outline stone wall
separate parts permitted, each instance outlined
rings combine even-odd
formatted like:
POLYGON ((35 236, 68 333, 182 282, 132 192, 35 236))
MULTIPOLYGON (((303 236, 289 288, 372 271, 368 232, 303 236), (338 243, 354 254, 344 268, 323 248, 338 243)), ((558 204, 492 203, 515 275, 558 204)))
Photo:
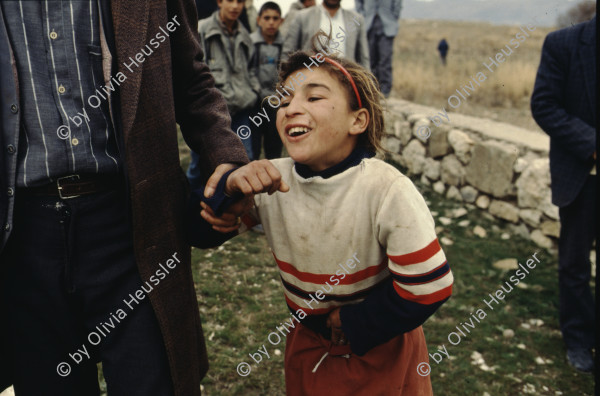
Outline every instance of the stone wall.
POLYGON ((530 131, 507 124, 480 118, 465 116, 396 99, 388 99, 386 117, 387 135, 384 141, 386 148, 392 153, 390 158, 406 168, 409 176, 420 176, 422 182, 432 186, 433 190, 447 198, 475 205, 499 219, 512 223, 516 232, 531 239, 540 246, 548 248, 555 246, 559 233, 558 208, 551 203, 549 164, 549 137, 543 133, 530 131))

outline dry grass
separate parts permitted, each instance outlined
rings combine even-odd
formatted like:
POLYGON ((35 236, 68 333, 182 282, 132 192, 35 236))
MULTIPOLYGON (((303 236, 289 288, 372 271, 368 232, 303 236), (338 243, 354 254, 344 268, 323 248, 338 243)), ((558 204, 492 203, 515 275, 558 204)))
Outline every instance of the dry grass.
POLYGON ((490 65, 489 57, 493 57, 520 31, 519 26, 497 26, 484 23, 473 23, 442 21, 428 21, 406 20, 402 24, 394 45, 394 95, 415 102, 436 107, 450 108, 447 99, 479 72, 483 72, 487 78, 473 94, 456 109, 449 109, 456 112, 495 119, 515 124, 530 129, 539 130, 531 117, 529 110, 529 102, 535 80, 544 38, 553 28, 536 28, 524 42, 501 64, 491 72, 483 65, 484 61, 490 65), (437 49, 438 43, 444 36, 450 45, 447 67, 442 66, 437 49))

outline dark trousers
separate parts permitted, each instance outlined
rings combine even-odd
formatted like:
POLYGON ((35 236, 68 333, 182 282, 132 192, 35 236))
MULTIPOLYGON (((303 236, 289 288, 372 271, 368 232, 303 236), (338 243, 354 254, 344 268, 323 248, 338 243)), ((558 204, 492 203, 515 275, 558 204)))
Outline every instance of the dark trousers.
POLYGON ((373 21, 372 25, 368 32, 369 53, 371 70, 374 75, 377 79, 380 85, 380 90, 386 97, 390 94, 392 87, 392 61, 394 37, 386 36, 383 29, 383 25, 380 18, 376 16, 373 21))
POLYGON ((597 226, 595 222, 596 216, 597 194, 595 176, 590 176, 574 202, 567 206, 560 209, 561 230, 559 241, 559 273, 560 325, 564 340, 567 348, 592 348, 594 344, 595 306, 590 286, 591 272, 590 253, 597 226))
POLYGON ((254 156, 253 160, 259 160, 264 138, 264 149, 266 159, 273 159, 280 158, 283 144, 277 131, 276 124, 277 109, 272 108, 268 103, 265 107, 256 107, 256 112, 261 111, 266 111, 269 117, 270 121, 263 120, 262 125, 253 128, 251 136, 252 146, 252 151, 254 156))
POLYGON ((67 200, 49 197, 22 196, 18 190, 15 210, 14 229, 0 258, 0 312, 3 329, 2 350, 8 350, 9 356, 0 356, 10 362, 16 396, 99 396, 98 377, 96 363, 102 361, 109 396, 158 395, 167 396, 173 393, 166 352, 155 314, 147 298, 129 308, 123 300, 141 288, 141 280, 134 260, 131 228, 128 218, 124 192, 115 191, 93 194, 67 200))

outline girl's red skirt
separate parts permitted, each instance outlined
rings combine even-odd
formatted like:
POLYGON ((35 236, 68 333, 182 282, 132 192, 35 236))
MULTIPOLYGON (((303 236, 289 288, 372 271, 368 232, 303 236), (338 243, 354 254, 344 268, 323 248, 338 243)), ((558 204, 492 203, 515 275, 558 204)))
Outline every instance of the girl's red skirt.
POLYGON ((428 368, 420 363, 429 363, 427 347, 422 327, 396 337, 389 341, 372 349, 363 356, 352 355, 348 345, 334 346, 331 342, 299 323, 286 338, 285 364, 286 396, 337 396, 350 395, 354 396, 399 395, 412 396, 433 395, 429 375, 419 375, 418 367, 422 374, 428 368))

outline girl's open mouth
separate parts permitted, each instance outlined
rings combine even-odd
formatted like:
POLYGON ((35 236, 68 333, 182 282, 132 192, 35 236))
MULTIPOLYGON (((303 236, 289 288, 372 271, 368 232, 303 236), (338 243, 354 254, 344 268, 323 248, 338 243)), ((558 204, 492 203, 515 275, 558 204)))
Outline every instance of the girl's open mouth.
POLYGON ((287 132, 288 135, 293 138, 301 136, 309 132, 310 132, 311 129, 307 127, 291 127, 287 132))

